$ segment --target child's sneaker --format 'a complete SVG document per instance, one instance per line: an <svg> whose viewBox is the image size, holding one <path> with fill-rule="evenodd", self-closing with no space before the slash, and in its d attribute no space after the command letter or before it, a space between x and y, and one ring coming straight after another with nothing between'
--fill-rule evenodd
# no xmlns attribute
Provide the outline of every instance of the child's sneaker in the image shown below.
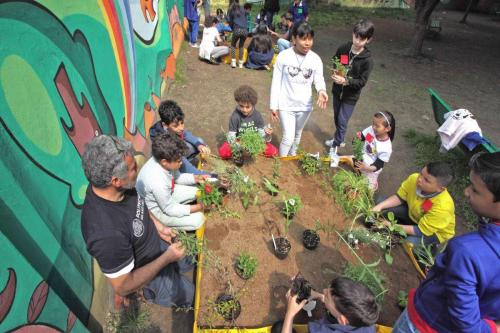
<svg viewBox="0 0 500 333"><path fill-rule="evenodd" d="M231 62L231 66L232 68L236 68L236 59L232 59Z"/></svg>
<svg viewBox="0 0 500 333"><path fill-rule="evenodd" d="M199 48L199 45L196 43L189 43L190 46L194 48Z"/></svg>
<svg viewBox="0 0 500 333"><path fill-rule="evenodd" d="M243 67L244 62L241 60L239 62L239 68L242 69Z"/></svg>
<svg viewBox="0 0 500 333"><path fill-rule="evenodd" d="M324 142L326 146L331 147L333 147L334 143L334 139L330 139L332 140L327 140ZM344 148L346 144L344 143L346 142L341 142L339 146L340 148Z"/></svg>

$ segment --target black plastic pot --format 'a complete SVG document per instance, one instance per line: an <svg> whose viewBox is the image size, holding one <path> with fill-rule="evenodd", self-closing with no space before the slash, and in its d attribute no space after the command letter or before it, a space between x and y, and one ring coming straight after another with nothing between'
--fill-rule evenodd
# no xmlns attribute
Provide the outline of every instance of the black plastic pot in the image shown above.
<svg viewBox="0 0 500 333"><path fill-rule="evenodd" d="M291 291L291 295L297 295L297 299L296 300L297 304L300 304L303 300L308 299L311 295L312 286L311 283L302 276L299 272L295 277L292 282Z"/></svg>
<svg viewBox="0 0 500 333"><path fill-rule="evenodd" d="M233 162L234 162L236 166L241 167L244 165L244 158L242 154L241 154L237 157L233 156Z"/></svg>
<svg viewBox="0 0 500 333"><path fill-rule="evenodd" d="M243 273L238 267L237 263L235 263L234 266L235 271L240 278L244 280L247 280L251 278L252 277L245 277L243 274Z"/></svg>
<svg viewBox="0 0 500 333"><path fill-rule="evenodd" d="M291 245L287 238L281 237L279 237L275 239L276 246L275 253L275 254L278 258L282 260L286 258L288 254L291 249Z"/></svg>
<svg viewBox="0 0 500 333"><path fill-rule="evenodd" d="M236 306L232 310L230 313L221 313L219 309L219 307L217 307L217 312L227 321L232 321L236 320L239 316L241 312L241 306L240 302L236 299ZM215 304L218 305L222 303L234 300L234 296L226 294L222 294L216 299Z"/></svg>
<svg viewBox="0 0 500 333"><path fill-rule="evenodd" d="M320 243L320 237L316 231L310 229L306 229L303 233L302 238L303 244L305 248L309 250L313 250L317 248Z"/></svg>

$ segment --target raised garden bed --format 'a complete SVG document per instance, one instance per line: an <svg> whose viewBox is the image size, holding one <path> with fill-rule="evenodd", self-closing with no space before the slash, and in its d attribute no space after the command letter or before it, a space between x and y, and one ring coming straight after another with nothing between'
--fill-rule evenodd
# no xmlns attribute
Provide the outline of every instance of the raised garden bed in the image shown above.
<svg viewBox="0 0 500 333"><path fill-rule="evenodd" d="M208 328L236 327L255 328L268 326L284 317L286 306L285 294L291 286L290 278L300 272L315 290L322 291L334 277L344 274L349 263L348 272L363 271L359 267L360 260L367 264L379 262L373 270L378 270L384 278L384 285L387 291L380 295L382 309L379 323L390 327L401 313L398 304L398 293L418 286L419 281L417 273L401 247L397 245L392 251L393 263L389 266L384 260L384 250L375 245L358 244L355 254L337 233L342 234L352 226L352 217L346 217L341 209L335 202L331 184L331 172L320 172L312 176L305 175L301 170L297 161L282 161L278 163L262 157L258 157L241 169L260 189L256 205L250 204L245 211L239 197L232 195L224 203L225 213L211 213L207 219L204 236L208 245L209 257L217 257L217 269L213 263L203 264L197 278L197 297L195 307L195 327ZM225 320L222 316L215 314L217 297L229 291L240 304L238 319ZM258 260L255 276L246 280L241 278L235 270L236 258L243 253L253 256ZM293 217L285 234L285 217L283 213L283 199L295 195L300 197L301 207ZM284 236L290 243L291 249L286 257L281 259L276 256L271 233L277 239ZM320 241L316 249L311 250L304 248L303 239L305 229L317 230ZM262 177L273 181L279 188L280 194L272 196L263 186ZM319 301L312 313L312 319L321 318L325 309ZM310 319L303 310L296 318L295 323L306 323ZM316 238L306 231L308 243L315 243Z"/></svg>

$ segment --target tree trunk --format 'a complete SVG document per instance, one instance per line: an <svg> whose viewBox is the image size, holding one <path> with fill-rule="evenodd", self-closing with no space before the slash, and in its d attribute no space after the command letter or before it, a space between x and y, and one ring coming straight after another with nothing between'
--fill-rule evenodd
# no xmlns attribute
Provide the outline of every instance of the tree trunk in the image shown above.
<svg viewBox="0 0 500 333"><path fill-rule="evenodd" d="M460 23L461 23L465 24L466 22L467 17L472 7L472 4L476 1L472 0L469 0L469 2L467 6L463 17L459 22Z"/></svg>
<svg viewBox="0 0 500 333"><path fill-rule="evenodd" d="M430 16L435 8L439 2L439 0L416 0L415 3L416 16L415 21L415 32L409 47L407 55L415 57L420 56L422 48L427 28L429 22Z"/></svg>

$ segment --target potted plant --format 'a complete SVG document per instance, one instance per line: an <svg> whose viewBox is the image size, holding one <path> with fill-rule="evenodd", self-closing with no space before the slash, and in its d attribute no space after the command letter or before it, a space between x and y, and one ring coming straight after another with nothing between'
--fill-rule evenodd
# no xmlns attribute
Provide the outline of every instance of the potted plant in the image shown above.
<svg viewBox="0 0 500 333"><path fill-rule="evenodd" d="M288 254L291 249L291 244L289 240L285 237L281 236L275 239L273 238L274 247L275 251L275 255L281 260L285 259L288 255Z"/></svg>
<svg viewBox="0 0 500 333"><path fill-rule="evenodd" d="M299 196L295 195L296 196L291 196L287 198L283 196L282 209L282 213L285 217L287 220L291 220L296 215L298 211L301 207L302 206L301 201Z"/></svg>
<svg viewBox="0 0 500 333"><path fill-rule="evenodd" d="M222 294L217 297L215 304L215 309L218 314L224 318L224 320L234 322L239 316L241 312L241 305L234 295L228 294Z"/></svg>
<svg viewBox="0 0 500 333"><path fill-rule="evenodd" d="M398 293L398 305L401 309L405 309L407 307L408 303L408 294L406 291L400 290Z"/></svg>
<svg viewBox="0 0 500 333"><path fill-rule="evenodd" d="M313 250L317 248L320 243L320 237L316 230L310 229L305 229L303 233L302 238L303 244L305 248L309 250Z"/></svg>
<svg viewBox="0 0 500 333"><path fill-rule="evenodd" d="M237 140L233 139L229 139L228 141L231 149L232 159L236 166L240 167L244 165L244 158L241 146Z"/></svg>
<svg viewBox="0 0 500 333"><path fill-rule="evenodd" d="M333 73L335 75L341 76L346 78L347 76L348 71L349 67L346 65L348 65L348 61L343 63L339 57L333 57L332 56L331 61Z"/></svg>
<svg viewBox="0 0 500 333"><path fill-rule="evenodd" d="M362 141L359 137L355 137L352 142L353 150L353 155L354 153L353 160L353 167L357 170L356 166L355 168L355 163L358 161L363 161L363 157L364 141Z"/></svg>
<svg viewBox="0 0 500 333"><path fill-rule="evenodd" d="M300 272L292 279L292 284L290 290L290 292L292 296L297 295L297 299L296 300L297 304L298 304L304 300L307 300L311 295L312 286L310 282L304 278Z"/></svg>
<svg viewBox="0 0 500 333"><path fill-rule="evenodd" d="M300 160L301 170L308 175L313 175L318 172L321 166L321 163L319 159L319 154L317 155L310 154L308 153L304 153L301 158Z"/></svg>
<svg viewBox="0 0 500 333"><path fill-rule="evenodd" d="M222 202L223 196L219 189L209 182L206 181L198 185L199 194L197 199L205 206L211 206L213 205L220 209Z"/></svg>
<svg viewBox="0 0 500 333"><path fill-rule="evenodd" d="M253 158L260 154L264 152L266 146L264 140L261 135L257 130L253 129L247 129L240 134L238 138L240 145L242 150Z"/></svg>
<svg viewBox="0 0 500 333"><path fill-rule="evenodd" d="M279 189L278 185L274 182L265 177L262 178L262 183L264 187L265 190L272 196L277 196L279 193Z"/></svg>
<svg viewBox="0 0 500 333"><path fill-rule="evenodd" d="M256 206L258 199L258 189L256 184L250 177L246 175L238 168L232 168L227 170L226 176L229 188L232 193L239 196L241 201L244 208L247 209L250 203Z"/></svg>
<svg viewBox="0 0 500 333"><path fill-rule="evenodd" d="M423 238L421 238L421 243L413 248L413 252L416 258L418 263L425 275L427 275L428 272L434 264L435 260L433 252L433 245L431 244L427 245L423 242Z"/></svg>
<svg viewBox="0 0 500 333"><path fill-rule="evenodd" d="M235 267L236 272L242 279L247 280L251 278L255 275L258 266L258 262L257 258L247 253L242 253L236 258Z"/></svg>

